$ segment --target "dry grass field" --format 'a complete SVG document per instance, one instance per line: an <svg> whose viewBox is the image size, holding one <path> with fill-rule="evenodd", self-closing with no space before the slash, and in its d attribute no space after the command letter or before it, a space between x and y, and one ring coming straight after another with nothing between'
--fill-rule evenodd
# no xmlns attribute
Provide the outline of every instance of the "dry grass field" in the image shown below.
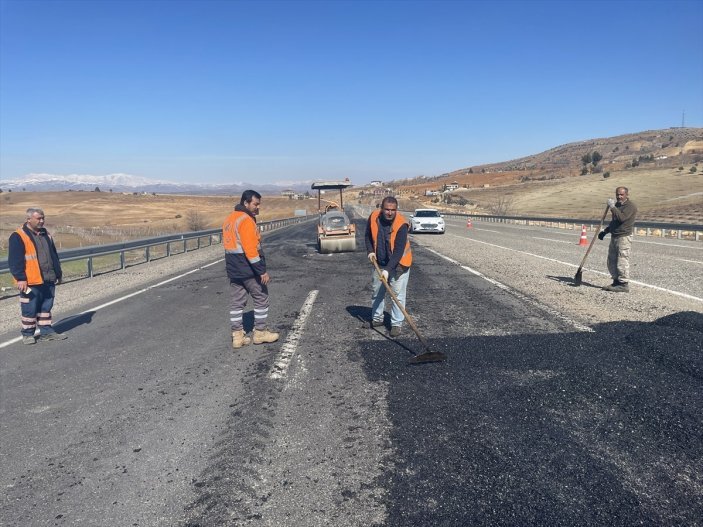
<svg viewBox="0 0 703 527"><path fill-rule="evenodd" d="M476 188L461 189L452 193L469 201L467 206L445 206L432 202L433 198L421 196L419 188L397 188L401 209L411 210L417 207L435 207L447 211L485 213L500 199L509 206L506 214L594 219L600 217L607 199L613 196L615 187L622 185L630 188L631 197L639 206L641 220L703 224L703 170L692 172L675 168L639 168L611 172L609 179L597 174L540 181L518 182L511 173L482 175L489 183L476 179ZM24 222L25 209L34 205L43 208L47 216L47 226L61 249L116 242L171 233L219 227L225 217L238 201L238 196L139 195L103 192L8 192L0 194L0 257L4 256L9 234ZM264 195L259 219L263 221L293 216L295 210L305 209L309 215L317 213L317 199L291 200L286 197ZM348 204L358 201L358 190L352 189L346 193ZM381 198L366 198L363 202L372 203ZM194 220L200 226L192 229Z"/></svg>
<svg viewBox="0 0 703 527"><path fill-rule="evenodd" d="M106 192L14 192L0 194L0 255L7 247L7 240L11 232L24 222L27 207L40 207L45 211L48 227L60 249L108 243L191 230L194 220L201 225L199 230L220 227L224 219L239 201L239 196L138 195ZM310 214L317 213L317 200L291 200L286 197L263 196L259 220L264 221L293 216L295 210L305 209Z"/></svg>
<svg viewBox="0 0 703 527"><path fill-rule="evenodd" d="M613 197L616 186L627 186L630 190L630 197L638 204L640 220L703 224L703 170L699 169L694 173L676 168L641 168L615 171L607 178L600 174L577 176L541 181L519 182L515 173L475 175L469 189L461 189L452 192L452 196L461 197L471 202L464 206L454 205L448 206L433 202L434 198L422 196L422 189L411 187L399 191L401 208L408 210L418 207L432 207L449 211L471 213L489 213L494 205L501 199L508 207L506 214L590 219L599 218L609 197ZM370 201L379 201L380 197Z"/></svg>

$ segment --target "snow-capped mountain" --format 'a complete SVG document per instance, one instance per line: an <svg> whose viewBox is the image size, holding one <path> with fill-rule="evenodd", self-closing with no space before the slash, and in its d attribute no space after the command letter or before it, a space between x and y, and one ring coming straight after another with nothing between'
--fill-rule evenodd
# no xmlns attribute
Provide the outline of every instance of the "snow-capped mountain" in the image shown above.
<svg viewBox="0 0 703 527"><path fill-rule="evenodd" d="M302 191L310 189L310 181L293 182L289 181L278 183L259 185L242 182L234 182L230 184L202 184L180 183L163 180L157 180L120 173L101 176L73 174L68 175L43 174L29 174L21 178L10 180L0 180L0 189L16 191L60 191L77 190L92 191L97 187L102 191L135 192L180 193L199 194L233 194L251 188L261 192L279 192L285 189Z"/></svg>

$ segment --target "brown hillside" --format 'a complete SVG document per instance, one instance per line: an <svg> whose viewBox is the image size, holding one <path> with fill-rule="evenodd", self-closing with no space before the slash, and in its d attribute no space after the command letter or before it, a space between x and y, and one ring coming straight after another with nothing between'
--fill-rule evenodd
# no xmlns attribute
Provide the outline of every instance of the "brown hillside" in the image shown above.
<svg viewBox="0 0 703 527"><path fill-rule="evenodd" d="M703 224L703 128L671 128L566 144L535 155L504 162L463 168L434 178L419 178L388 182L385 186L402 199L402 208L411 209L417 206L428 206L460 212L579 217L597 217L604 202L618 185L628 186L641 211L640 219ZM445 184L458 183L460 189L435 196L426 196L426 191L442 191ZM368 195L375 189L359 188L362 203L378 201L378 196ZM596 166L583 164L584 156L597 152L603 157ZM509 210L496 211L497 207Z"/></svg>

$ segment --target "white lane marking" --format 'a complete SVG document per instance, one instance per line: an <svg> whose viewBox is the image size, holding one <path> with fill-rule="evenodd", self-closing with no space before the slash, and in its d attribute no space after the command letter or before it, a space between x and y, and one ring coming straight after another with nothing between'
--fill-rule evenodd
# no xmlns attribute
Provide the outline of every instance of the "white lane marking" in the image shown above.
<svg viewBox="0 0 703 527"><path fill-rule="evenodd" d="M575 268L580 267L574 264L543 256L498 245L457 235L449 235L473 242L480 243L494 247L550 261ZM669 289L633 280L629 280L631 284L636 284L645 287L664 292L691 300L703 302L703 298L698 297L684 293ZM591 272L608 276L606 273L590 269L587 269ZM585 266L583 269L586 270Z"/></svg>
<svg viewBox="0 0 703 527"><path fill-rule="evenodd" d="M79 315L95 312L102 309L151 290L160 286L184 277L193 273L224 261L224 259L220 259L213 262L202 266L177 276L171 278L129 294L100 305L96 307L85 310L79 313ZM0 343L0 349L15 343L21 341L22 336Z"/></svg>
<svg viewBox="0 0 703 527"><path fill-rule="evenodd" d="M564 243L571 244L572 242L564 240L556 240L547 238L537 237L532 237L533 239L542 240L560 243ZM578 245L578 243L575 243L575 245Z"/></svg>
<svg viewBox="0 0 703 527"><path fill-rule="evenodd" d="M274 379L280 379L286 376L288 367L293 356L297 350L297 344L302 334L306 320L310 314L314 302L319 292L318 290L314 290L309 293L307 298L286 339L285 343L282 345L279 357L274 364L269 374L269 378Z"/></svg>
<svg viewBox="0 0 703 527"><path fill-rule="evenodd" d="M703 264L703 262L702 261L688 260L689 259L675 258L678 260L686 262L699 264Z"/></svg>
<svg viewBox="0 0 703 527"><path fill-rule="evenodd" d="M684 245L675 244L671 243L667 243L648 241L640 240L638 236L635 240L637 244L643 243L644 244L649 244L662 245L668 247L674 247L691 249L698 250L703 250L703 247L696 247Z"/></svg>
<svg viewBox="0 0 703 527"><path fill-rule="evenodd" d="M639 235L632 238L637 243L661 245L669 247L674 247L691 249L696 250L703 250L703 247L699 247L687 245L681 245L677 244L643 240L644 236ZM574 232L578 232L580 229L568 229L566 230L555 230L550 232L550 234L568 236L573 236ZM504 231L500 231L485 229L480 227L476 227L477 223L474 223L474 229L484 231L492 232L500 234L504 234ZM517 225L504 225L504 228L511 229L509 228L515 229L529 227L533 226ZM541 227L546 230L555 229L548 227ZM591 229L588 229L589 234L595 231Z"/></svg>
<svg viewBox="0 0 703 527"><path fill-rule="evenodd" d="M432 249L427 248L429 251L473 274L485 280L525 302L545 311L554 317L559 319L578 330L586 332L595 332L593 328L579 323L548 306L545 305L498 281L491 278L470 267L466 266L455 260Z"/></svg>

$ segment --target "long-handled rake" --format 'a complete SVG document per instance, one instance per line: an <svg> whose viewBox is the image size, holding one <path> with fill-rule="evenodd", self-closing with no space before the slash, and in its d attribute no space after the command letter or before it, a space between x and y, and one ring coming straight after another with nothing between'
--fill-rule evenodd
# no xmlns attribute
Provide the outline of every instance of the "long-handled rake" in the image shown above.
<svg viewBox="0 0 703 527"><path fill-rule="evenodd" d="M401 303L383 275L381 270L376 261L371 260L379 277L392 299L404 315L409 325L420 341L425 349L425 352L414 356L408 361L412 364L416 364L432 362L440 362L446 360L446 354L431 350L428 344L417 328L412 318Z"/></svg>
<svg viewBox="0 0 703 527"><path fill-rule="evenodd" d="M606 216L609 210L607 205L600 221L599 227L595 233L583 258L580 265L574 278L574 286L580 286L582 282L582 269L587 257L590 252L595 240L600 232Z"/></svg>

